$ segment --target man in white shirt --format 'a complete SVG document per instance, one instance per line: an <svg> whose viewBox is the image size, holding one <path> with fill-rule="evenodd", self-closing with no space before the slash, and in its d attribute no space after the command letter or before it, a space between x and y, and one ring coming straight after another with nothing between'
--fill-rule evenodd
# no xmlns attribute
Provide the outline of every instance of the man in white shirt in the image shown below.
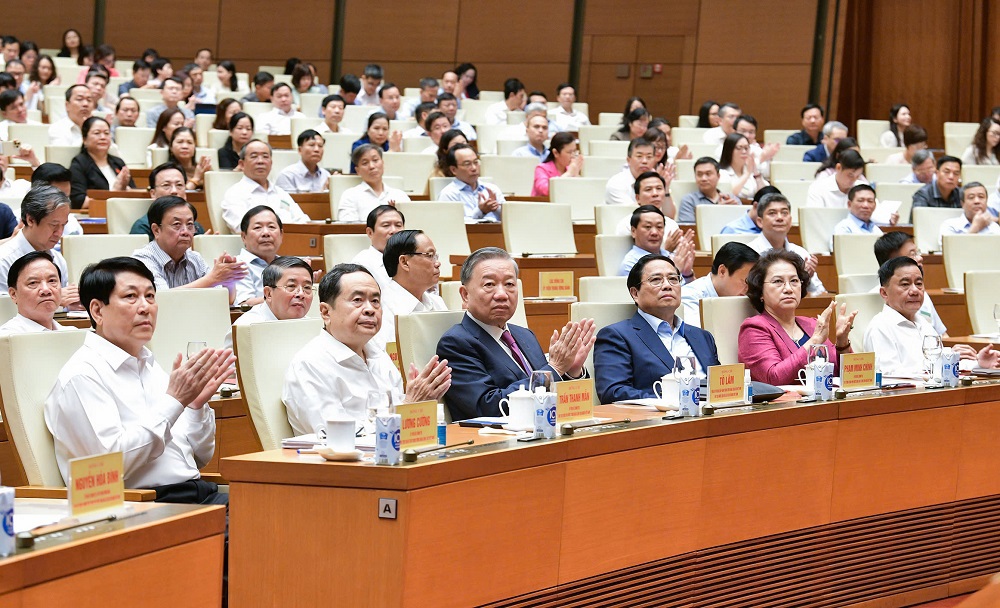
<svg viewBox="0 0 1000 608"><path fill-rule="evenodd" d="M557 99L559 106L553 113L553 119L558 126L560 130L578 132L581 126L589 126L591 123L587 115L574 109L573 104L577 101L575 87L568 83L562 83L557 88Z"/></svg>
<svg viewBox="0 0 1000 608"><path fill-rule="evenodd" d="M742 113L740 108L736 103L728 102L721 105L718 110L720 123L717 127L710 128L703 133L703 141L707 144L721 145L729 134L734 132L736 119Z"/></svg>
<svg viewBox="0 0 1000 608"><path fill-rule="evenodd" d="M859 180L864 177L865 162L859 153L854 150L846 150L841 154L833 174L823 176L816 179L808 189L806 205L812 207L845 208L847 204L847 194L853 186L859 183L865 183Z"/></svg>
<svg viewBox="0 0 1000 608"><path fill-rule="evenodd" d="M230 350L205 349L183 361L181 352L175 356L169 376L155 361L146 346L155 331L157 311L153 278L146 267L132 257L109 258L87 268L81 278L81 292L95 332L88 332L83 346L67 361L45 403L45 422L54 439L57 462L64 479L69 482L69 459L120 451L124 461L124 486L156 489L157 501L214 504L227 504L229 494L219 493L216 484L201 480L199 470L210 461L215 449L215 415L207 403L231 372L235 360Z"/></svg>
<svg viewBox="0 0 1000 608"><path fill-rule="evenodd" d="M297 140L298 152L301 160L283 169L276 180L276 187L291 193L325 192L329 190L329 184L330 172L320 166L324 155L325 139L321 134L311 128L299 133Z"/></svg>
<svg viewBox="0 0 1000 608"><path fill-rule="evenodd" d="M33 251L18 259L11 266L6 280L10 286L8 292L18 311L17 315L0 327L0 335L66 330L53 319L54 313L60 308L61 296L61 277L60 270L53 261L52 255L46 251Z"/></svg>
<svg viewBox="0 0 1000 608"><path fill-rule="evenodd" d="M773 248L783 248L797 254L803 261L806 272L811 275L807 290L810 295L817 295L827 292L817 273L818 259L800 246L788 241L787 235L791 227L791 206L787 198L779 193L763 196L757 206L757 223L762 231L761 235L747 244L758 253L762 255Z"/></svg>
<svg viewBox="0 0 1000 608"><path fill-rule="evenodd" d="M531 157L536 159L540 163L545 159L549 151L545 141L549 138L548 118L544 115L534 114L525 119L525 128L529 143L516 149L512 152L512 156L517 157Z"/></svg>
<svg viewBox="0 0 1000 608"><path fill-rule="evenodd" d="M642 205L633 212L630 219L631 233L633 247L626 253L619 267L618 276L627 276L637 261L649 254L660 254L671 258L681 271L684 281L690 281L694 278L693 269L695 254L694 232L689 230L685 236L671 219L672 230L668 233L666 227L667 219L658 207L651 205ZM669 235L664 239L665 234ZM667 247L674 251L669 251Z"/></svg>
<svg viewBox="0 0 1000 608"><path fill-rule="evenodd" d="M385 113L389 120L402 120L409 118L410 114L406 110L401 107L402 103L401 91L395 83L387 82L378 90L379 106L373 109L373 113L378 112Z"/></svg>
<svg viewBox="0 0 1000 608"><path fill-rule="evenodd" d="M627 165L621 172L612 176L605 185L605 204L613 204L634 205L636 200L633 186L636 179L641 173L654 170L655 156L653 144L645 139L639 138L631 141L628 148L626 161Z"/></svg>
<svg viewBox="0 0 1000 608"><path fill-rule="evenodd" d="M880 294L885 302L883 310L872 318L866 329L864 337L864 351L876 353L883 375L901 377L922 377L924 369L924 358L922 352L922 342L924 335L934 335L934 329L919 313L924 297L923 271L914 259L906 257L897 257L887 261L879 268ZM978 352L968 345L957 345L953 347L964 359L974 360L979 367L995 368L1000 360L1000 351L994 350L991 343Z"/></svg>
<svg viewBox="0 0 1000 608"><path fill-rule="evenodd" d="M240 161L236 169L243 172L243 178L227 190L222 202L223 218L232 233L237 233L243 216L252 207L263 204L272 208L285 223L308 223L310 219L289 194L268 180L272 165L272 149L268 143L253 139L244 146L240 153Z"/></svg>
<svg viewBox="0 0 1000 608"><path fill-rule="evenodd" d="M273 86L271 93L272 109L259 115L256 123L259 131L271 135L289 135L291 131L290 119L295 118L305 118L304 114L296 110L293 104L293 98L291 86L287 83L278 83Z"/></svg>
<svg viewBox="0 0 1000 608"><path fill-rule="evenodd" d="M369 106L375 106L379 105L378 91L383 79L384 75L383 69L378 64L369 64L365 66L361 80L362 89L357 95L354 101L354 105Z"/></svg>
<svg viewBox="0 0 1000 608"><path fill-rule="evenodd" d="M848 216L836 224L833 231L833 235L844 234L871 234L881 236L882 232L878 225L871 221L871 217L876 207L876 194L874 188L867 184L859 184L852 187L848 193ZM893 214L891 224L895 224L898 214ZM833 251L833 241L831 236L830 250Z"/></svg>
<svg viewBox="0 0 1000 608"><path fill-rule="evenodd" d="M309 264L301 258L293 256L282 256L274 259L262 272L263 296L258 303L238 317L233 323L233 327L262 322L303 318L310 309L313 298L313 272ZM231 348L233 343L233 331L231 326L224 339L224 348Z"/></svg>
<svg viewBox="0 0 1000 608"><path fill-rule="evenodd" d="M413 108L412 116L416 124L414 127L404 130L402 134L403 139L422 137L428 136L428 132L425 128L426 119L433 111L444 116L444 114L437 110L437 103L420 103ZM448 128L451 129L451 121L445 117L448 122Z"/></svg>
<svg viewBox="0 0 1000 608"><path fill-rule="evenodd" d="M394 205L398 202L409 202L410 198L404 191L387 186L383 179L384 171L383 150L374 144L362 144L352 152L352 162L356 167L357 174L363 182L344 191L338 204L337 222L358 222L367 217L371 211L380 205Z"/></svg>
<svg viewBox="0 0 1000 608"><path fill-rule="evenodd" d="M83 141L81 128L84 121L91 116L94 107L90 89L84 85L73 85L66 90L65 95L66 116L52 123L48 131L50 145L57 146L81 146Z"/></svg>
<svg viewBox="0 0 1000 608"><path fill-rule="evenodd" d="M438 108L448 117L452 124L452 128L462 131L468 141L472 141L477 139L477 133L474 127L469 123L457 119L458 101L456 97L449 93L442 93L438 98Z"/></svg>
<svg viewBox="0 0 1000 608"><path fill-rule="evenodd" d="M425 127L420 127L429 140L429 145L420 152L424 154L432 154L436 156L442 135L452 128L449 119L442 112L436 111L432 111L425 117Z"/></svg>
<svg viewBox="0 0 1000 608"><path fill-rule="evenodd" d="M200 254L191 249L195 232L193 206L182 198L174 196L165 196L154 201L147 214L154 238L148 245L133 252L132 256L142 262L152 273L156 290L166 290L179 287L192 288L225 287L229 292L229 302L233 303L235 296L235 283L247 273L246 265L224 251L210 267Z"/></svg>
<svg viewBox="0 0 1000 608"><path fill-rule="evenodd" d="M184 115L185 121L184 125L192 129L195 125L194 113L189 109L180 105L182 99L184 84L183 79L177 76L172 76L164 81L160 86L161 90L162 103L148 110L147 115L147 128L155 128L160 115L169 108L179 108Z"/></svg>
<svg viewBox="0 0 1000 608"><path fill-rule="evenodd" d="M877 262L880 266L889 260L896 257L908 257L914 259L923 270L923 259L911 235L901 231L892 231L884 234L876 240L873 249ZM930 295L925 292L922 305L919 312L923 319L933 327L942 338L948 338L947 328L943 323L935 308ZM871 289L871 293L878 293L879 287Z"/></svg>
<svg viewBox="0 0 1000 608"><path fill-rule="evenodd" d="M269 206L260 205L249 210L241 220L240 233L244 246L235 260L244 264L247 270L246 274L236 281L236 293L234 304L241 305L256 305L264 301L264 287L262 275L267 266L276 259L283 240L283 223Z"/></svg>
<svg viewBox="0 0 1000 608"><path fill-rule="evenodd" d="M60 304L67 307L79 305L79 293L77 287L69 284L66 261L58 251L54 249L60 240L68 220L70 204L69 199L63 192L52 186L38 186L30 189L24 197L21 206L21 220L23 227L15 236L0 245L0 289L8 290L7 278L10 268L16 260L33 251L48 251L60 271L62 289Z"/></svg>
<svg viewBox="0 0 1000 608"><path fill-rule="evenodd" d="M727 243L720 248L713 260L711 273L683 285L681 292L684 322L695 327L700 327L700 300L710 298L746 295L747 289L746 277L760 256L756 252L745 244L734 241Z"/></svg>
<svg viewBox="0 0 1000 608"><path fill-rule="evenodd" d="M341 125L347 103L345 99L341 96L336 94L331 94L324 98L322 104L322 110L324 122L317 127L316 131L320 133L352 133L351 130Z"/></svg>
<svg viewBox="0 0 1000 608"><path fill-rule="evenodd" d="M990 212L987 205L988 197L986 186L979 182L969 182L962 190L962 214L954 218L946 220L940 225L939 244L940 248L944 236L955 234L1000 234L1000 228L995 217Z"/></svg>
<svg viewBox="0 0 1000 608"><path fill-rule="evenodd" d="M341 417L353 418L360 428L366 419L369 393L402 395L404 403L440 399L451 385L451 368L436 356L420 371L414 365L408 373L408 382L404 394L401 374L387 353L372 342L382 325L381 293L377 283L364 267L353 264L337 264L324 276L319 286L320 308L324 329L293 358L287 369L282 395L291 427L296 435L312 433L325 426L325 420Z"/></svg>
<svg viewBox="0 0 1000 608"><path fill-rule="evenodd" d="M464 204L466 222L489 221L501 221L502 205L506 201L498 186L480 181L480 160L476 151L469 144L457 144L450 149L446 156L446 164L455 179L444 187L439 197L443 201L458 201Z"/></svg>
<svg viewBox="0 0 1000 608"><path fill-rule="evenodd" d="M507 113L511 111L520 111L524 109L527 99L525 87L519 79L515 78L508 78L504 84L504 89L505 101L495 103L488 107L485 114L485 123L491 125L502 125L507 124Z"/></svg>
<svg viewBox="0 0 1000 608"><path fill-rule="evenodd" d="M438 283L440 276L440 263L438 254L431 239L420 230L403 230L390 237L386 244L383 259L386 271L391 280L382 293L382 328L375 339L381 346L396 341L395 315L429 311L444 311L448 309L441 297L431 291Z"/></svg>
<svg viewBox="0 0 1000 608"><path fill-rule="evenodd" d="M23 198L32 186L32 182L24 179L9 179L6 174L11 158L17 158L27 160L37 169L39 165L37 158L29 145L23 143L21 156L12 157L0 154L0 197ZM0 214L0 224L5 229L9 227L4 224L11 220L12 213L9 209ZM13 225L4 237L9 237L16 225L16 219ZM69 191L69 183L67 182L67 194ZM69 170L58 166L68 172ZM79 225L73 220L77 226Z"/></svg>
<svg viewBox="0 0 1000 608"><path fill-rule="evenodd" d="M637 206L651 205L660 211L664 217L665 224L664 228L666 236L665 245L667 249L672 250L678 244L681 237L681 231L676 221L672 218L674 211L667 188L669 182L660 174L654 171L646 171L638 176L633 185ZM632 235L631 216L621 218L616 228L616 234L624 236ZM688 236L694 239L694 230L688 230Z"/></svg>
<svg viewBox="0 0 1000 608"><path fill-rule="evenodd" d="M4 116L0 124L0 140L9 141L9 126L12 124L33 124L37 125L42 123L28 119L28 110L22 93L15 89L0 92L0 115Z"/></svg>
<svg viewBox="0 0 1000 608"><path fill-rule="evenodd" d="M371 243L369 247L355 255L351 262L363 266L372 273L381 290L386 291L390 282L384 263L383 253L389 238L405 228L405 219L402 213L393 206L387 205L380 205L367 214L366 227L366 233Z"/></svg>

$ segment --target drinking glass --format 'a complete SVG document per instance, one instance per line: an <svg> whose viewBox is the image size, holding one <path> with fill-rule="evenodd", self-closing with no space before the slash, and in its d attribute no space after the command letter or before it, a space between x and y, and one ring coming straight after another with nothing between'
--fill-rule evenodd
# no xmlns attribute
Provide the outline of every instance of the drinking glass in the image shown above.
<svg viewBox="0 0 1000 608"><path fill-rule="evenodd" d="M188 360L198 353L207 348L207 342L201 341L189 341L187 344L186 354Z"/></svg>
<svg viewBox="0 0 1000 608"><path fill-rule="evenodd" d="M993 314L994 318L997 323L998 331L998 336L1000 336L1000 303L994 305Z"/></svg>
<svg viewBox="0 0 1000 608"><path fill-rule="evenodd" d="M545 392L551 392L552 382L552 372L543 370L541 371L532 371L530 379L529 389L533 395L536 387L543 387Z"/></svg>
<svg viewBox="0 0 1000 608"><path fill-rule="evenodd" d="M930 367L930 375L935 382L941 380L937 375L937 362L940 357L943 348L940 336L935 334L928 334L923 336L922 341L922 351L925 358L929 361Z"/></svg>
<svg viewBox="0 0 1000 608"><path fill-rule="evenodd" d="M363 426L363 433L367 435L375 432L376 417L379 409L390 405L390 396L388 392L380 391L369 391L367 395L365 415L365 420Z"/></svg>

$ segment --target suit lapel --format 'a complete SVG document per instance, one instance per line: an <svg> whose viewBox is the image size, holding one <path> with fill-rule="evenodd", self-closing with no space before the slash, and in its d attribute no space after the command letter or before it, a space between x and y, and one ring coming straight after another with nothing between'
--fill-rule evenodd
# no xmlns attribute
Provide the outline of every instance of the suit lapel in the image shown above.
<svg viewBox="0 0 1000 608"><path fill-rule="evenodd" d="M461 322L468 332L475 337L491 355L494 360L501 361L511 373L518 377L528 377L525 373L503 349L498 342L481 327L481 326L466 315ZM491 363L484 360L483 365L488 365Z"/></svg>
<svg viewBox="0 0 1000 608"><path fill-rule="evenodd" d="M674 361L668 350L663 344L658 335L646 321L637 312L630 321L633 328L642 342L671 370L674 368Z"/></svg>
<svg viewBox="0 0 1000 608"><path fill-rule="evenodd" d="M682 325L681 334L689 344L691 348L702 368L707 373L708 368L714 363L709 357L709 349L700 332L693 331L689 331L689 327L686 323Z"/></svg>

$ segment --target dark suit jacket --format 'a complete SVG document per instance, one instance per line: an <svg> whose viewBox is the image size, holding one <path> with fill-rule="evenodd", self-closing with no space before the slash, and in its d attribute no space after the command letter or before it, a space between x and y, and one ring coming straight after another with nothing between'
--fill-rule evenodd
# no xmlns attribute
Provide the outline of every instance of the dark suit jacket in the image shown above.
<svg viewBox="0 0 1000 608"><path fill-rule="evenodd" d="M443 401L449 409L453 420L459 420L483 416L500 416L499 401L522 385L527 389L529 382L527 375L504 351L497 341L467 315L460 322L444 333L437 346L437 354L442 359L447 359L452 371L452 384ZM546 361L545 355L534 334L529 329L509 324L508 328L523 354L535 371L552 371L554 380L561 380L560 376Z"/></svg>
<svg viewBox="0 0 1000 608"><path fill-rule="evenodd" d="M74 209L82 208L88 189L101 190L109 190L111 186L92 158L85 150L72 159L70 168L71 174L71 189L70 200ZM109 155L107 161L117 175L125 167L125 163L121 158ZM136 188L134 181L130 179L129 187Z"/></svg>
<svg viewBox="0 0 1000 608"><path fill-rule="evenodd" d="M607 326L599 331L594 349L595 387L602 403L643 398L656 398L652 388L654 382L673 370L674 359L650 324L636 312L632 318ZM691 347L700 365L706 370L710 366L720 365L714 338L709 332L685 323L681 328L681 333Z"/></svg>
<svg viewBox="0 0 1000 608"><path fill-rule="evenodd" d="M806 152L803 157L803 162L822 162L826 160L828 156L828 152L825 146L821 143L811 150Z"/></svg>

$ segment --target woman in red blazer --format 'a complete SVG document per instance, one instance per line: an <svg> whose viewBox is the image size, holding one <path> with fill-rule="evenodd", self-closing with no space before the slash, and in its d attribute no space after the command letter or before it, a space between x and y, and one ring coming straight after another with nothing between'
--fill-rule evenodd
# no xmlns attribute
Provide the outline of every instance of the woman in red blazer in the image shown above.
<svg viewBox="0 0 1000 608"><path fill-rule="evenodd" d="M748 289L747 296L759 314L745 320L740 328L738 357L750 369L752 380L778 385L796 384L798 371L806 366L809 346L825 344L834 362L834 375L838 373L838 355L852 350L848 336L857 311L847 314L844 304L836 317L836 345L828 340L830 321L836 305L832 302L816 319L795 315L796 309L805 295L809 277L799 256L787 250L772 249L763 255L747 276Z"/></svg>

